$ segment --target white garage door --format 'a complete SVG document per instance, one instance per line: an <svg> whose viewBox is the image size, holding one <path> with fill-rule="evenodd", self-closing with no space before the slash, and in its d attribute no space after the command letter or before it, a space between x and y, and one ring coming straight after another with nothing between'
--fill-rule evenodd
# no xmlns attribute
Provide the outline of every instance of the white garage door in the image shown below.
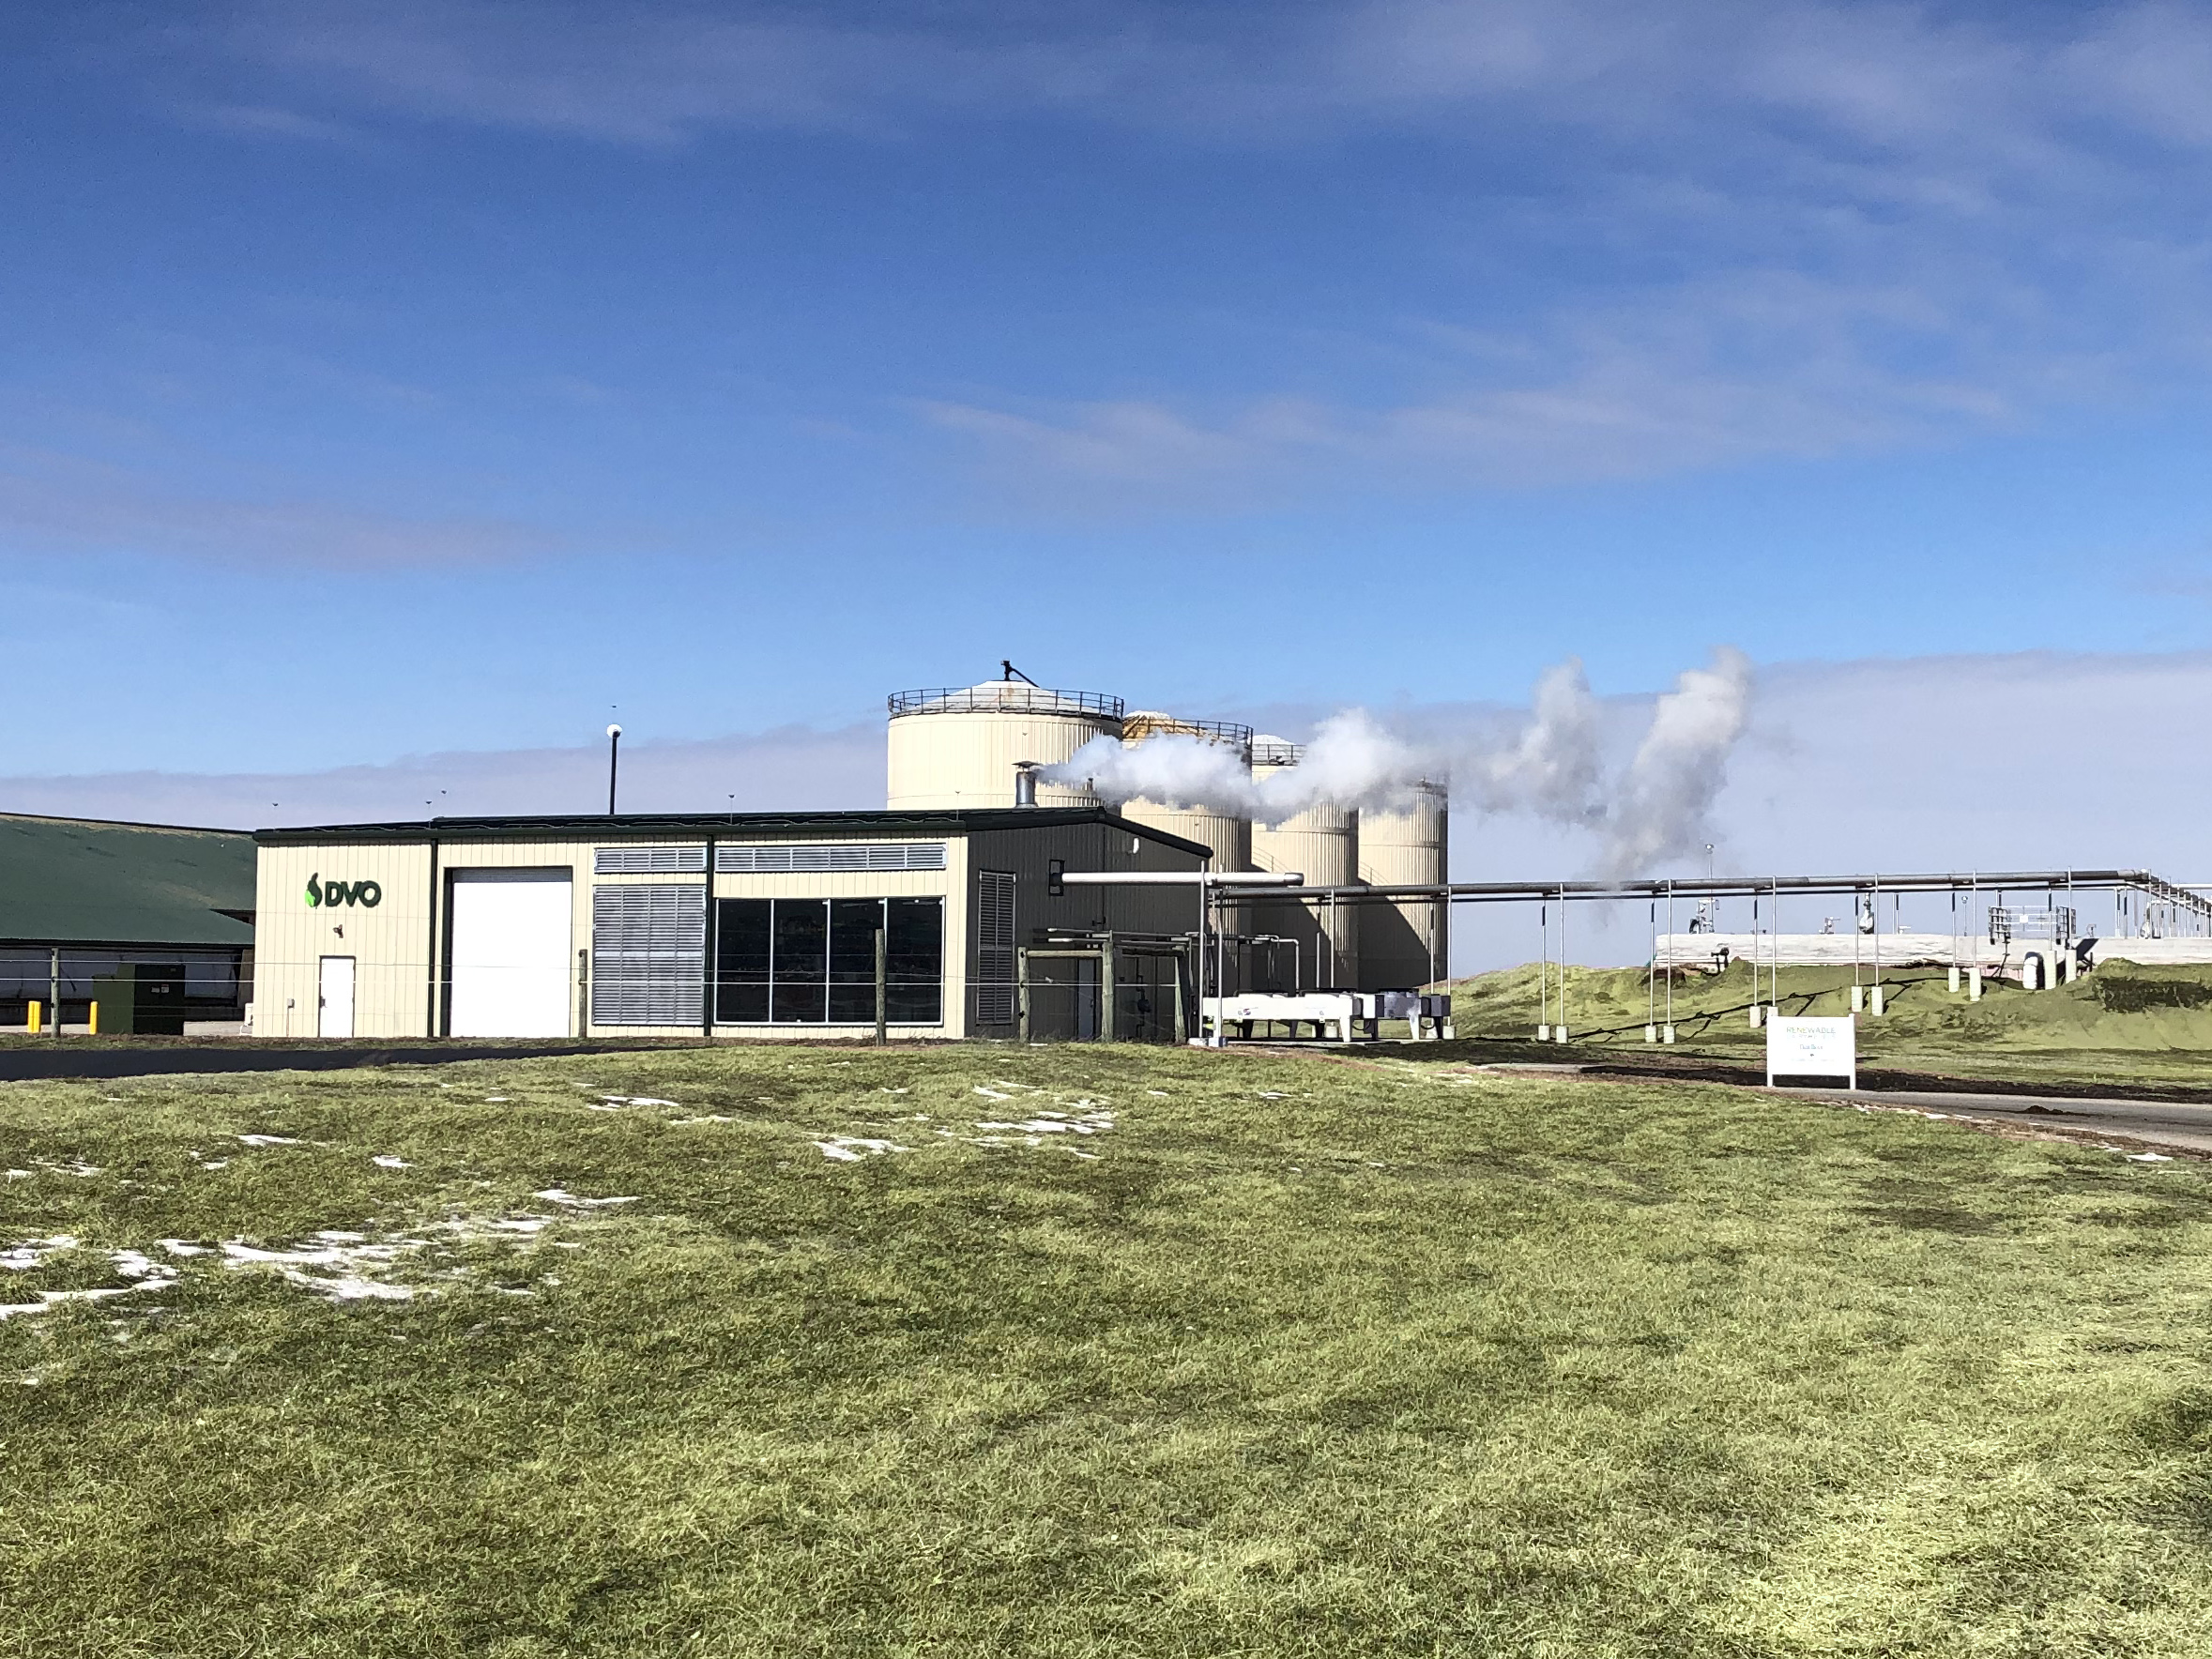
<svg viewBox="0 0 2212 1659"><path fill-rule="evenodd" d="M465 870L453 872L450 915L450 1035L475 1037L557 1037L571 1034L573 990L571 876L568 871L519 870Z"/></svg>

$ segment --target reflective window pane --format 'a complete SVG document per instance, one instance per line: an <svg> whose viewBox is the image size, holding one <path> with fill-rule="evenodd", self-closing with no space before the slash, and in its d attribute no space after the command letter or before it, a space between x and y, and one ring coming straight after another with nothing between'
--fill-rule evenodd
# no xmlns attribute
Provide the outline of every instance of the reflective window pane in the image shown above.
<svg viewBox="0 0 2212 1659"><path fill-rule="evenodd" d="M759 1023L768 1020L770 956L770 900L730 899L719 901L716 936L715 1019L725 1023Z"/></svg>
<svg viewBox="0 0 2212 1659"><path fill-rule="evenodd" d="M826 900L778 900L774 902L770 1018L775 1022L822 1022L826 1017L828 921Z"/></svg>
<svg viewBox="0 0 2212 1659"><path fill-rule="evenodd" d="M888 1017L896 1022L933 1024L940 1022L943 969L943 903L938 898L894 898L887 901Z"/></svg>

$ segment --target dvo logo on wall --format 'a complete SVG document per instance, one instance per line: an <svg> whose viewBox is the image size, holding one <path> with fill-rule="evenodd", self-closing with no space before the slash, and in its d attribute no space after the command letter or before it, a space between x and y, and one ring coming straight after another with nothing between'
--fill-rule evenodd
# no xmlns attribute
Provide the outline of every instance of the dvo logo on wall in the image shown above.
<svg viewBox="0 0 2212 1659"><path fill-rule="evenodd" d="M327 882L319 881L319 872L311 875L306 885L306 901L311 907L344 906L376 906L381 901L381 887L374 879L350 883L334 879Z"/></svg>

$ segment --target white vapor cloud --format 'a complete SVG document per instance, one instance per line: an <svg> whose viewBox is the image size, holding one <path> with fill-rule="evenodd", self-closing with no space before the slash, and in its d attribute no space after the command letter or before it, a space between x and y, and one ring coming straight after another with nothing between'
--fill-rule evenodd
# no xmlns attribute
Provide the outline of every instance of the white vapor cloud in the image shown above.
<svg viewBox="0 0 2212 1659"><path fill-rule="evenodd" d="M2212 721L2212 651L2138 656L2037 652L1762 665L1756 701L1708 816L1714 868L1723 875L2126 868L2147 868L2178 882L2212 882L2212 788L2187 761ZM1509 814L1453 824L1452 878L1462 881L1553 879L1591 866L1602 856L1605 833ZM1535 906L1461 906L1455 924L1455 962L1461 972L1534 959L1541 948ZM1641 964L1649 949L1646 906L1576 906L1573 959L1598 964ZM1948 899L1905 900L1904 924L1949 931ZM1816 930L1838 900L1792 902L1783 925ZM1705 874L1701 844L1663 863L1659 874Z"/></svg>
<svg viewBox="0 0 2212 1659"><path fill-rule="evenodd" d="M1274 825L1320 801L1365 810L1402 806L1421 782L1449 782L1460 811L1518 814L1603 832L1592 869L1606 875L1641 875L1698 845L1751 706L1752 666L1742 651L1721 647L1709 668L1684 672L1673 690L1656 698L1642 741L1616 778L1607 776L1605 721L1579 660L1560 664L1540 677L1526 719L1503 730L1486 715L1426 721L1419 739L1392 731L1363 708L1341 710L1320 722L1298 765L1255 779L1233 749L1195 735L1161 735L1132 744L1100 737L1043 775L1049 782L1090 785L1112 804L1141 799L1178 808L1206 807Z"/></svg>
<svg viewBox="0 0 2212 1659"><path fill-rule="evenodd" d="M1709 668L1682 673L1674 689L1657 698L1652 723L1631 762L1609 820L1601 869L1611 875L1647 874L1664 861L1682 860L1701 846L1716 800L1726 782L1728 764L1751 711L1752 667L1742 651L1722 647Z"/></svg>
<svg viewBox="0 0 2212 1659"><path fill-rule="evenodd" d="M1459 772L1472 804L1487 812L1512 811L1524 806L1539 818L1555 823L1591 826L1603 822L1600 712L1580 660L1573 658L1544 672L1533 692L1531 717L1510 746L1493 750Z"/></svg>

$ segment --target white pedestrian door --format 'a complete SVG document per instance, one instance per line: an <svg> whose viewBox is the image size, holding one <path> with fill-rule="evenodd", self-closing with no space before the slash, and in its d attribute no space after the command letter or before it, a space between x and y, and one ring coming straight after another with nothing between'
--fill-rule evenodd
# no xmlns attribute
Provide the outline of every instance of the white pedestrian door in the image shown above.
<svg viewBox="0 0 2212 1659"><path fill-rule="evenodd" d="M451 976L449 1035L471 1037L557 1037L570 1035L574 997L571 956L572 921L572 883L568 870L455 870L450 890L450 956Z"/></svg>
<svg viewBox="0 0 2212 1659"><path fill-rule="evenodd" d="M320 959L317 1033L321 1038L351 1038L354 1034L355 978L356 960L353 956L324 956Z"/></svg>

